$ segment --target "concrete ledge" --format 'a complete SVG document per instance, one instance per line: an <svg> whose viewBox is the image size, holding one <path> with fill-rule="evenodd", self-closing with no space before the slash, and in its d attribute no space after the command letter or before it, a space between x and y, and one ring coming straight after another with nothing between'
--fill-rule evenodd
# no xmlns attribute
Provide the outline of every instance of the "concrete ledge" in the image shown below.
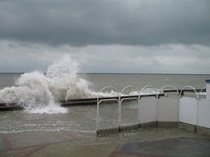
<svg viewBox="0 0 210 157"><path fill-rule="evenodd" d="M157 127L157 122L156 121L152 122L140 123L141 128L152 128Z"/></svg>
<svg viewBox="0 0 210 157"><path fill-rule="evenodd" d="M210 128L206 128L201 126L197 126L196 131L197 133L201 134L210 135Z"/></svg>
<svg viewBox="0 0 210 157"><path fill-rule="evenodd" d="M171 127L178 128L178 122L157 122L157 127L162 127L166 128Z"/></svg>
<svg viewBox="0 0 210 157"><path fill-rule="evenodd" d="M133 124L125 126L120 126L119 130L120 128L120 132L127 132L132 131L139 130L140 126L140 124Z"/></svg>
<svg viewBox="0 0 210 157"><path fill-rule="evenodd" d="M191 131L195 132L196 130L196 126L192 125L193 124L188 124L180 122L179 121L178 128L183 129L190 131Z"/></svg>
<svg viewBox="0 0 210 157"><path fill-rule="evenodd" d="M115 128L111 128L105 129L100 129L96 131L96 135L99 136L109 136L110 135L119 133L120 131L119 127Z"/></svg>

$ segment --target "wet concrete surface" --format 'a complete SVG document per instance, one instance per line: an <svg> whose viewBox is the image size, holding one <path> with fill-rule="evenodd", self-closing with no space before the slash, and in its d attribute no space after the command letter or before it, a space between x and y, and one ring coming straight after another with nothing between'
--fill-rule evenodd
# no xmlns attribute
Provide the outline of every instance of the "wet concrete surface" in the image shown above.
<svg viewBox="0 0 210 157"><path fill-rule="evenodd" d="M0 156L3 157L50 157L54 156L61 157L59 156L66 157L138 157L186 157L210 157L210 136L203 135L176 128L147 128L149 129L144 129L133 132L126 133L122 133L105 137L96 137L96 134L93 132L76 132L60 130L61 131L31 132L9 133L0 133Z"/></svg>
<svg viewBox="0 0 210 157"><path fill-rule="evenodd" d="M117 155L112 155L113 157L116 156L122 155L122 156L126 154L131 156L134 155L139 156L137 155L146 156L159 156L170 157L174 156L177 157L209 157L210 155L210 149L209 151L210 145L210 140L203 139L191 138L180 137L180 138L169 139L157 141L150 141L142 142L128 143L124 144L121 149L117 151Z"/></svg>

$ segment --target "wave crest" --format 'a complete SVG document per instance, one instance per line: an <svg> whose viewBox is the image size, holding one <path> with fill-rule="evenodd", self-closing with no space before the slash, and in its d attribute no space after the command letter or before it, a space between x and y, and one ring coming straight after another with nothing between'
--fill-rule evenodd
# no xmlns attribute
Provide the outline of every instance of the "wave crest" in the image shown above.
<svg viewBox="0 0 210 157"><path fill-rule="evenodd" d="M76 61L72 60L70 56L66 56L56 63L49 66L46 75L44 73L36 71L29 73L22 74L16 82L16 86L11 87L7 87L1 90L0 91L0 102L8 104L14 103L24 107L28 111L34 113L35 110L37 114L41 109L40 113L43 113L43 109L48 113L56 113L55 109L59 112L65 112L64 110L60 111L58 110L59 106L58 102L62 100L71 99L88 98L94 96L94 92L92 92L89 88L90 83L86 80L79 77L77 73L78 73L78 64ZM52 108L49 110L47 109Z"/></svg>

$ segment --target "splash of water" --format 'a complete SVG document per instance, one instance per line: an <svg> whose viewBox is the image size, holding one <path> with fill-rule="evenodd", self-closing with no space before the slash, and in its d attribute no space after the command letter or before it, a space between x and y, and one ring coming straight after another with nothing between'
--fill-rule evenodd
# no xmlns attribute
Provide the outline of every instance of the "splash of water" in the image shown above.
<svg viewBox="0 0 210 157"><path fill-rule="evenodd" d="M69 110L61 107L58 102L62 100L74 99L91 98L95 98L100 95L102 97L117 96L119 93L112 91L108 93L100 93L94 92L89 88L90 84L87 80L81 78L78 74L79 71L78 64L74 59L73 61L69 55L62 58L62 59L53 64L48 67L46 74L36 71L30 73L26 73L20 76L20 77L16 82L16 86L9 87L3 88L5 89L0 90L0 103L11 104L17 104L20 106L24 107L27 112L34 113L38 113L42 114L45 113L49 114L60 113L65 113ZM133 92L135 93L130 93L130 95L138 94L138 92ZM147 91L150 93L152 91Z"/></svg>
<svg viewBox="0 0 210 157"><path fill-rule="evenodd" d="M64 56L61 60L54 64L49 66L46 75L41 72L36 71L30 73L26 73L20 76L20 77L16 82L16 86L11 87L7 87L1 90L0 91L0 103L5 103L9 104L14 103L19 105L25 108L27 112L34 113L46 113L50 114L55 113L65 113L68 111L66 108L62 108L57 102L61 100L76 98L86 98L94 96L94 92L89 89L89 82L81 78L77 75L78 71L78 65L76 61L72 60L70 56Z"/></svg>

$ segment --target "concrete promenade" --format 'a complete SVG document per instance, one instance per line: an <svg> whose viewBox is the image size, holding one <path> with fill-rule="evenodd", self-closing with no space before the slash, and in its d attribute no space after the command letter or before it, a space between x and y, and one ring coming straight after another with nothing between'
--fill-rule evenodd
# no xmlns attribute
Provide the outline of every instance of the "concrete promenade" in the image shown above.
<svg viewBox="0 0 210 157"><path fill-rule="evenodd" d="M174 128L146 128L133 132L125 133L121 133L105 137L96 137L96 134L93 132L76 132L60 130L58 131L34 132L10 133L0 133L0 157L70 157L184 157L210 157L210 136L198 134L194 132L187 131L182 129Z"/></svg>

